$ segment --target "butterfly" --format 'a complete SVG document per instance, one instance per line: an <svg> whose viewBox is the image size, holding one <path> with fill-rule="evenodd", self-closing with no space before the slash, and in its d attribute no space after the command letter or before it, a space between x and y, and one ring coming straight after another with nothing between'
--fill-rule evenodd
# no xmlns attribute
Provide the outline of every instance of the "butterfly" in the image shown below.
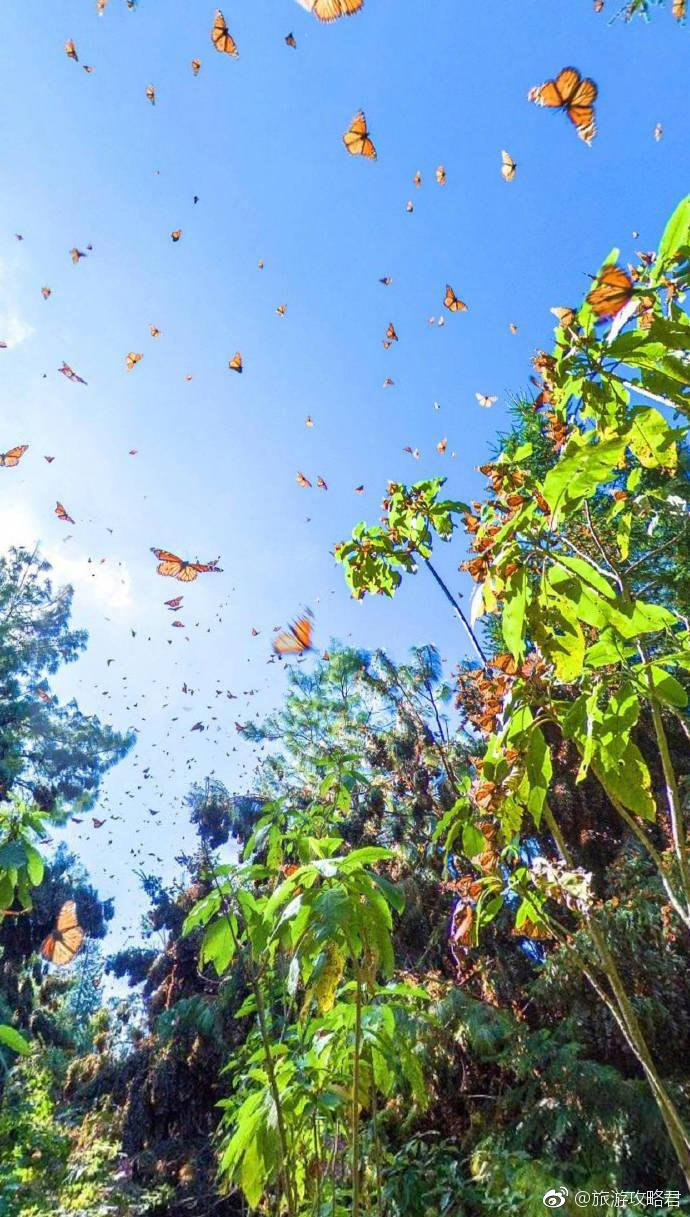
<svg viewBox="0 0 690 1217"><path fill-rule="evenodd" d="M484 408L489 408L499 399L495 396L489 396L476 392L475 396L480 406Z"/></svg>
<svg viewBox="0 0 690 1217"><path fill-rule="evenodd" d="M311 488L312 484L306 477L305 475L298 471L296 478L297 482L300 487L307 488Z"/></svg>
<svg viewBox="0 0 690 1217"><path fill-rule="evenodd" d="M672 16L679 22L685 20L687 9L687 0L673 0L672 7Z"/></svg>
<svg viewBox="0 0 690 1217"><path fill-rule="evenodd" d="M170 236L174 243L178 242L182 234L182 230L178 229L171 232Z"/></svg>
<svg viewBox="0 0 690 1217"><path fill-rule="evenodd" d="M56 503L55 512L56 516L63 522L67 522L73 524L75 523L74 519L68 514L62 503L58 501Z"/></svg>
<svg viewBox="0 0 690 1217"><path fill-rule="evenodd" d="M87 254L75 247L70 250L70 254L72 261L76 265L81 258L85 258Z"/></svg>
<svg viewBox="0 0 690 1217"><path fill-rule="evenodd" d="M280 316L285 316L286 312L286 304L280 304L276 309L276 313Z"/></svg>
<svg viewBox="0 0 690 1217"><path fill-rule="evenodd" d="M438 451L441 455L445 454L447 447L447 438L444 438L438 442L436 446Z"/></svg>
<svg viewBox="0 0 690 1217"><path fill-rule="evenodd" d="M364 113L361 109L354 117L350 126L343 136L343 141L348 152L352 155L361 155L368 159L377 160L377 154L369 133Z"/></svg>
<svg viewBox="0 0 690 1217"><path fill-rule="evenodd" d="M76 62L78 62L78 56L75 45L74 41L70 39L65 42L65 52L68 57L72 59Z"/></svg>
<svg viewBox="0 0 690 1217"><path fill-rule="evenodd" d="M393 341L399 341L398 336L395 330L393 323L389 323L389 325L386 334L386 338L389 343Z"/></svg>
<svg viewBox="0 0 690 1217"><path fill-rule="evenodd" d="M82 945L84 938L84 931L78 923L75 900L69 900L64 902L58 914L55 928L44 940L40 948L40 953L45 960L59 967L67 966L72 962Z"/></svg>
<svg viewBox="0 0 690 1217"><path fill-rule="evenodd" d="M285 44L294 49L297 49L297 44L293 34L290 33L284 38Z"/></svg>
<svg viewBox="0 0 690 1217"><path fill-rule="evenodd" d="M385 276L380 278L379 277L379 281L382 285L387 286L391 285L392 281L393 281L391 276Z"/></svg>
<svg viewBox="0 0 690 1217"><path fill-rule="evenodd" d="M161 332L155 325L151 324L150 327L150 333L152 338L158 338L161 334Z"/></svg>
<svg viewBox="0 0 690 1217"><path fill-rule="evenodd" d="M198 59L192 59L191 64L192 70L195 77L198 76L201 66L201 61Z"/></svg>
<svg viewBox="0 0 690 1217"><path fill-rule="evenodd" d="M4 453L0 453L0 467L15 467L19 462L24 453L27 451L29 445L25 444L14 447Z"/></svg>
<svg viewBox="0 0 690 1217"><path fill-rule="evenodd" d="M439 185L446 185L446 171L443 165L439 165L435 172L436 180Z"/></svg>
<svg viewBox="0 0 690 1217"><path fill-rule="evenodd" d="M317 478L317 487L321 489L326 491L328 490L328 486L324 479L319 475Z"/></svg>
<svg viewBox="0 0 690 1217"><path fill-rule="evenodd" d="M308 414L305 420L305 425L310 428L314 426L314 422L311 416L309 415Z"/></svg>
<svg viewBox="0 0 690 1217"><path fill-rule="evenodd" d="M603 268L595 281L594 286L588 294L586 300L595 314L600 318L612 317L626 305L633 295L633 284L629 275L614 263Z"/></svg>
<svg viewBox="0 0 690 1217"><path fill-rule="evenodd" d="M593 104L598 94L597 84L589 78L582 78L578 70L572 67L565 67L554 80L550 80L530 90L527 98L541 106L563 109L575 127L579 137L589 145L596 134L596 127Z"/></svg>
<svg viewBox="0 0 690 1217"><path fill-rule="evenodd" d="M152 546L151 551L158 560L157 573L162 576L175 578L183 582L195 581L199 573L223 573L217 565L219 558L207 563L191 562L180 558L169 551L158 549Z"/></svg>
<svg viewBox="0 0 690 1217"><path fill-rule="evenodd" d="M152 105L155 105L155 90L153 85L148 85L145 92L146 98L150 101Z"/></svg>
<svg viewBox="0 0 690 1217"><path fill-rule="evenodd" d="M417 171L414 176L413 183L416 187L420 187L422 182L421 172Z"/></svg>
<svg viewBox="0 0 690 1217"><path fill-rule="evenodd" d="M52 293L50 287L41 287L41 294L46 301Z"/></svg>
<svg viewBox="0 0 690 1217"><path fill-rule="evenodd" d="M411 200L407 200L409 201L406 204L406 212L411 214L414 210L414 206Z"/></svg>
<svg viewBox="0 0 690 1217"><path fill-rule="evenodd" d="M44 458L48 464L53 462L55 458L51 455L45 455Z"/></svg>
<svg viewBox="0 0 690 1217"><path fill-rule="evenodd" d="M450 285L446 283L446 291L444 301L444 305L450 312L459 312L468 311L468 307L463 301L458 298Z"/></svg>
<svg viewBox="0 0 690 1217"><path fill-rule="evenodd" d="M363 483L359 486L355 486L355 494L364 494L364 483L362 482Z"/></svg>
<svg viewBox="0 0 690 1217"><path fill-rule="evenodd" d="M517 166L508 152L503 149L501 153L502 160L501 173L504 179L508 182L512 181L515 177Z"/></svg>
<svg viewBox="0 0 690 1217"><path fill-rule="evenodd" d="M312 649L312 625L308 616L304 616L289 625L288 630L280 633L273 640L273 649L278 655L301 654Z"/></svg>
<svg viewBox="0 0 690 1217"><path fill-rule="evenodd" d="M125 361L127 370L131 371L135 366L144 356L140 353L131 352L126 355Z"/></svg>
<svg viewBox="0 0 690 1217"><path fill-rule="evenodd" d="M164 602L165 606L167 606L172 612L176 611L180 608L183 598L182 594Z"/></svg>
<svg viewBox="0 0 690 1217"><path fill-rule="evenodd" d="M329 22L345 16L354 14L362 9L365 0L298 0L302 7L311 12L320 20L324 22Z"/></svg>
<svg viewBox="0 0 690 1217"><path fill-rule="evenodd" d="M237 351L234 356L229 361L229 369L242 374L243 368L242 355Z"/></svg>
<svg viewBox="0 0 690 1217"><path fill-rule="evenodd" d="M216 12L214 22L211 31L211 39L216 50L230 55L234 57L238 57L238 51L236 43L230 34L222 13L219 9Z"/></svg>
<svg viewBox="0 0 690 1217"><path fill-rule="evenodd" d="M62 366L57 370L67 377L71 381L86 385L88 383L73 371L70 366L63 361Z"/></svg>
<svg viewBox="0 0 690 1217"><path fill-rule="evenodd" d="M558 306L550 308L550 312L557 318L560 327L567 329L571 328L576 319L576 313L572 308Z"/></svg>

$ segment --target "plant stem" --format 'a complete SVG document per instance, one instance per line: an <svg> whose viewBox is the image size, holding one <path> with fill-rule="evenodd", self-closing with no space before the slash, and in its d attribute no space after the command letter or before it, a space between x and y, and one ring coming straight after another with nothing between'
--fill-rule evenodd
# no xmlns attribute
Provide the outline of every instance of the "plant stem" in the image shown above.
<svg viewBox="0 0 690 1217"><path fill-rule="evenodd" d="M481 662L483 667L487 667L488 661L472 628L455 597L454 597L441 577L435 569L427 557L424 561L427 567L446 597L450 602L461 622L475 651Z"/></svg>
<svg viewBox="0 0 690 1217"><path fill-rule="evenodd" d="M352 1163L352 1217L359 1217L360 1199L359 1134L359 1101L360 1079L361 1029L362 995L361 980L358 972L356 983L355 1028L351 1125Z"/></svg>

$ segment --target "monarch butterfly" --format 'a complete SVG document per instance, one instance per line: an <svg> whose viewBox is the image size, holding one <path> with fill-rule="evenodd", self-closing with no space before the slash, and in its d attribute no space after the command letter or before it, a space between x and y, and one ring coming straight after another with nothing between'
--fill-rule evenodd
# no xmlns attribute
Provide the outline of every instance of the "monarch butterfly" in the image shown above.
<svg viewBox="0 0 690 1217"><path fill-rule="evenodd" d="M326 482L320 474L317 478L317 487L321 489L326 491L328 490L328 486Z"/></svg>
<svg viewBox="0 0 690 1217"><path fill-rule="evenodd" d="M501 153L502 159L501 173L504 179L508 182L512 181L515 177L517 166L508 152L503 149Z"/></svg>
<svg viewBox="0 0 690 1217"><path fill-rule="evenodd" d="M283 317L286 313L286 304L280 304L276 309L276 314Z"/></svg>
<svg viewBox="0 0 690 1217"><path fill-rule="evenodd" d="M386 276L379 278L379 281L382 285L387 286L391 285L392 281L393 281L391 276L386 275Z"/></svg>
<svg viewBox="0 0 690 1217"><path fill-rule="evenodd" d="M40 948L40 953L45 960L59 967L67 966L72 962L82 945L84 938L84 931L77 920L76 905L73 899L64 902L58 914L55 928L44 940Z"/></svg>
<svg viewBox="0 0 690 1217"><path fill-rule="evenodd" d="M414 176L413 183L416 187L420 187L422 182L421 172L417 171Z"/></svg>
<svg viewBox="0 0 690 1217"><path fill-rule="evenodd" d="M589 145L596 134L596 127L593 104L598 94L598 88L594 81L587 78L583 79L578 70L572 67L566 67L560 72L555 80L550 80L530 90L527 98L541 106L563 109L575 127L579 137Z"/></svg>
<svg viewBox="0 0 690 1217"><path fill-rule="evenodd" d="M345 16L354 14L362 9L365 0L298 0L302 7L311 12L320 20L324 22L329 22Z"/></svg>
<svg viewBox="0 0 690 1217"><path fill-rule="evenodd" d="M369 133L364 113L361 109L354 117L350 126L343 136L343 141L348 152L352 155L361 155L368 159L377 160L377 154Z"/></svg>
<svg viewBox="0 0 690 1217"><path fill-rule="evenodd" d="M15 467L19 462L24 453L27 451L29 445L26 444L15 447L4 453L0 453L0 467Z"/></svg>
<svg viewBox="0 0 690 1217"><path fill-rule="evenodd" d="M86 385L88 383L73 371L70 366L63 361L62 366L57 370L67 377L71 381Z"/></svg>
<svg viewBox="0 0 690 1217"><path fill-rule="evenodd" d="M157 338L161 335L161 331L155 325L151 324L150 327L150 333L152 338Z"/></svg>
<svg viewBox="0 0 690 1217"><path fill-rule="evenodd" d="M411 200L407 200L409 201L406 204L406 211L408 214L413 212L414 210L414 206Z"/></svg>
<svg viewBox="0 0 690 1217"><path fill-rule="evenodd" d="M125 361L127 370L131 371L144 356L140 353L131 352L126 355Z"/></svg>
<svg viewBox="0 0 690 1217"><path fill-rule="evenodd" d="M446 184L446 171L443 165L439 165L435 172L436 179L438 184L442 186Z"/></svg>
<svg viewBox="0 0 690 1217"><path fill-rule="evenodd" d="M173 612L177 611L180 607L184 597L180 595L164 602L165 606L169 608Z"/></svg>
<svg viewBox="0 0 690 1217"><path fill-rule="evenodd" d="M78 62L78 56L75 45L74 41L70 39L65 42L65 52L68 57L72 59L76 62Z"/></svg>
<svg viewBox="0 0 690 1217"><path fill-rule="evenodd" d="M53 462L55 458L51 455L44 455L44 458L48 464Z"/></svg>
<svg viewBox="0 0 690 1217"><path fill-rule="evenodd" d="M309 617L304 616L289 625L288 630L280 633L273 639L273 649L278 655L301 654L312 649L312 626Z"/></svg>
<svg viewBox="0 0 690 1217"><path fill-rule="evenodd" d="M151 551L158 560L157 573L162 576L175 578L183 582L195 581L199 573L223 573L217 564L219 559L212 560L208 563L191 562L183 559L168 551L152 547Z"/></svg>
<svg viewBox="0 0 690 1217"><path fill-rule="evenodd" d="M450 312L459 312L468 311L468 307L463 301L458 298L450 285L446 283L446 289L444 301L444 305Z"/></svg>
<svg viewBox="0 0 690 1217"><path fill-rule="evenodd" d="M80 259L85 258L87 254L75 247L70 250L70 255L72 260L74 264L77 264Z"/></svg>
<svg viewBox="0 0 690 1217"><path fill-rule="evenodd" d="M626 305L633 295L633 284L629 275L614 263L603 268L596 280L594 286L587 296L586 301L599 318L613 317L617 313Z"/></svg>
<svg viewBox="0 0 690 1217"><path fill-rule="evenodd" d="M549 310L557 319L560 327L564 329L570 329L576 320L576 313L572 308L566 307L554 307Z"/></svg>
<svg viewBox="0 0 690 1217"><path fill-rule="evenodd" d="M386 333L386 337L389 342L398 341L398 337L394 327L393 323L389 323L389 325Z"/></svg>
<svg viewBox="0 0 690 1217"><path fill-rule="evenodd" d="M311 488L312 484L306 477L304 474L298 471L296 478L298 485L304 488Z"/></svg>
<svg viewBox="0 0 690 1217"><path fill-rule="evenodd" d="M49 298L53 291L48 287L41 287L41 293L45 301Z"/></svg>
<svg viewBox="0 0 690 1217"><path fill-rule="evenodd" d="M284 38L285 44L294 49L297 49L297 44L293 34L290 33Z"/></svg>
<svg viewBox="0 0 690 1217"><path fill-rule="evenodd" d="M58 501L56 503L55 512L56 516L63 522L67 522L73 524L75 523L74 519L68 514L62 503Z"/></svg>
<svg viewBox="0 0 690 1217"><path fill-rule="evenodd" d="M146 98L152 103L150 104L155 105L155 90L153 85L148 85L145 92Z"/></svg>
<svg viewBox="0 0 690 1217"><path fill-rule="evenodd" d="M680 22L685 20L687 9L687 0L673 0L672 7L672 14L675 19Z"/></svg>
<svg viewBox="0 0 690 1217"><path fill-rule="evenodd" d="M243 369L242 355L237 351L234 356L229 361L229 369L241 374Z"/></svg>
<svg viewBox="0 0 690 1217"><path fill-rule="evenodd" d="M305 425L309 428L310 428L314 426L314 421L311 415L307 415L306 419L305 420Z"/></svg>
<svg viewBox="0 0 690 1217"><path fill-rule="evenodd" d="M201 61L198 59L192 59L191 64L192 70L195 77L198 76L201 66Z"/></svg>
<svg viewBox="0 0 690 1217"><path fill-rule="evenodd" d="M216 12L214 22L211 31L211 39L216 50L220 52L226 53L234 57L238 57L238 51L236 43L230 34L222 13L219 9Z"/></svg>
<svg viewBox="0 0 690 1217"><path fill-rule="evenodd" d="M475 396L480 406L484 408L489 408L498 400L496 396L489 396L476 392Z"/></svg>
<svg viewBox="0 0 690 1217"><path fill-rule="evenodd" d="M178 242L182 234L182 230L178 229L171 232L170 236L174 243Z"/></svg>

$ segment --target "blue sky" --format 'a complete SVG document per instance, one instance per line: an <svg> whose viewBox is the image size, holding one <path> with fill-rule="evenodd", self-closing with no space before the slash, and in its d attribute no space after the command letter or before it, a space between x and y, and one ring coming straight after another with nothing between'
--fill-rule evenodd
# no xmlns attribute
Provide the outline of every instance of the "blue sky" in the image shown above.
<svg viewBox="0 0 690 1217"><path fill-rule="evenodd" d="M422 575L390 601L351 602L329 552L361 516L374 521L385 482L447 473L454 498L481 494L478 473L512 398L528 385L530 354L552 342L550 306L576 304L609 248L653 249L665 218L690 182L686 87L689 32L660 10L651 24L609 24L615 5L596 15L589 0L368 0L360 16L323 27L291 0L227 0L223 11L241 52L238 61L215 53L209 38L213 3L143 0L135 13L113 0L99 19L93 0L38 0L1 6L3 188L0 207L0 356L3 414L0 448L31 444L19 468L0 471L0 543L41 541L58 579L75 583L75 621L92 635L88 655L60 676L56 689L118 725L141 731L136 751L107 779L106 827L68 831L104 894L122 896L117 925L127 928L140 905L131 871L134 859L171 875L174 855L189 839L179 801L191 782L214 770L232 788L244 788L253 758L232 724L279 702L285 684L278 665L267 666L272 628L311 604L321 647L333 636L402 656L411 644L434 640L452 665L464 654L464 636ZM587 149L565 118L527 103L526 92L571 62L599 83L598 138ZM220 556L224 571L186 588L155 576L152 544L203 560ZM341 134L362 106L380 156L375 165L345 154ZM470 309L435 327L447 281ZM454 587L472 591L456 572L458 547L441 552L438 565ZM174 630L163 600L183 591L185 630ZM499 174L502 147L518 162L517 179L508 185ZM296 471L328 482L328 493L297 487ZM81 387L56 373L63 359L89 382ZM57 498L76 519L63 526L53 514ZM380 342L392 320L400 339L389 351ZM477 407L477 390L500 398L491 411ZM235 349L244 355L243 376L227 371ZM230 703L215 689L257 692ZM129 350L145 356L130 374L123 363ZM68 37L76 43L79 65L63 54ZM69 249L94 250L73 267ZM447 169L445 188L433 179L439 162ZM402 453L405 444L421 450L419 462ZM209 726L203 735L188 730L199 719Z"/></svg>

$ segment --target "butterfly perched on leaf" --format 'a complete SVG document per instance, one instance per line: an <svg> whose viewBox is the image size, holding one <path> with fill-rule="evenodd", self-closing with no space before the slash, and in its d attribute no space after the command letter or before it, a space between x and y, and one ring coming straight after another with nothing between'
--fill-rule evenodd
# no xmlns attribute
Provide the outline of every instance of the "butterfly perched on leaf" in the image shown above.
<svg viewBox="0 0 690 1217"><path fill-rule="evenodd" d="M352 155L361 155L368 159L377 160L377 153L369 133L364 112L360 109L353 119L350 126L343 136L343 141L348 152Z"/></svg>
<svg viewBox="0 0 690 1217"><path fill-rule="evenodd" d="M126 369L130 372L143 357L142 353L129 352L125 359Z"/></svg>
<svg viewBox="0 0 690 1217"><path fill-rule="evenodd" d="M0 453L0 467L16 467L22 457L27 450L29 445L25 444L16 446L4 453Z"/></svg>
<svg viewBox="0 0 690 1217"><path fill-rule="evenodd" d="M230 34L221 10L216 10L214 22L211 31L211 39L216 50L219 52L225 53L237 58L239 53L235 41Z"/></svg>
<svg viewBox="0 0 690 1217"><path fill-rule="evenodd" d="M165 577L172 577L183 582L195 581L200 573L223 573L218 565L219 558L206 563L193 562L182 559L169 551L152 547L151 551L158 560L157 573Z"/></svg>
<svg viewBox="0 0 690 1217"><path fill-rule="evenodd" d="M273 649L278 655L301 654L312 649L312 625L309 616L303 616L295 622L290 624L287 630L277 634L273 641Z"/></svg>
<svg viewBox="0 0 690 1217"><path fill-rule="evenodd" d="M596 135L596 125L593 104L598 94L598 88L594 81L588 78L583 78L575 67L565 67L554 80L550 80L530 90L527 98L541 106L564 110L575 127L579 137L589 145Z"/></svg>
<svg viewBox="0 0 690 1217"><path fill-rule="evenodd" d="M311 12L320 20L324 22L329 22L346 16L355 14L363 8L364 0L296 0L302 7Z"/></svg>
<svg viewBox="0 0 690 1217"><path fill-rule="evenodd" d="M586 301L597 317L602 319L615 316L630 300L633 294L633 283L626 271L614 264L610 264L604 267L596 279L593 287L586 297Z"/></svg>
<svg viewBox="0 0 690 1217"><path fill-rule="evenodd" d="M444 301L444 305L450 312L461 312L468 311L468 305L458 298L450 285L446 283L446 289Z"/></svg>
<svg viewBox="0 0 690 1217"><path fill-rule="evenodd" d="M476 392L475 395L479 405L485 408L489 408L499 399L495 396L491 396Z"/></svg>
<svg viewBox="0 0 690 1217"><path fill-rule="evenodd" d="M242 355L237 351L234 356L229 361L229 369L242 374L243 368Z"/></svg>
<svg viewBox="0 0 690 1217"><path fill-rule="evenodd" d="M74 524L75 522L73 518L69 515L61 502L57 501L55 511L56 516L63 522Z"/></svg>
<svg viewBox="0 0 690 1217"><path fill-rule="evenodd" d="M504 179L508 182L512 181L515 177L517 166L513 159L507 151L502 150L501 154L502 160L501 173Z"/></svg>
<svg viewBox="0 0 690 1217"><path fill-rule="evenodd" d="M58 914L55 928L43 941L40 948L40 953L45 960L59 967L63 967L71 964L82 945L84 938L84 931L78 921L75 900L69 900L64 902Z"/></svg>

